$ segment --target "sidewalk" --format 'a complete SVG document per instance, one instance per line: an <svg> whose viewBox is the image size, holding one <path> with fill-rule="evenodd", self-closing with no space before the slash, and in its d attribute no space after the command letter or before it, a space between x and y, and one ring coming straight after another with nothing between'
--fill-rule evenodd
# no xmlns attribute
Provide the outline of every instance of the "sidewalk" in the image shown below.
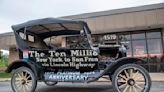
<svg viewBox="0 0 164 92"><path fill-rule="evenodd" d="M151 79L153 81L163 81L164 83L164 73L150 73Z"/></svg>
<svg viewBox="0 0 164 92"><path fill-rule="evenodd" d="M10 78L0 78L0 82L10 81L12 79Z"/></svg>
<svg viewBox="0 0 164 92"><path fill-rule="evenodd" d="M164 73L150 73L151 79L153 81L160 81L164 82ZM107 79L108 77L109 76L104 76L107 78L100 78L98 81L100 82L111 81ZM0 82L10 81L10 78L0 78Z"/></svg>

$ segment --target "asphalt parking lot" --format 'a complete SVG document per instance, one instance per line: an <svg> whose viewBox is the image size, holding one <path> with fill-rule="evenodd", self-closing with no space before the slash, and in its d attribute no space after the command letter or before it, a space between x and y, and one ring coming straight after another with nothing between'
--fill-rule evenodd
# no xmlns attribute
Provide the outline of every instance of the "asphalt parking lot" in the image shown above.
<svg viewBox="0 0 164 92"><path fill-rule="evenodd" d="M109 82L94 82L89 84L75 83L60 83L55 86L47 86L43 83L39 82L37 87L36 92L113 92L111 83ZM153 81L151 91L149 92L164 92L164 82L154 82ZM12 92L10 85L10 82L0 82L0 92Z"/></svg>

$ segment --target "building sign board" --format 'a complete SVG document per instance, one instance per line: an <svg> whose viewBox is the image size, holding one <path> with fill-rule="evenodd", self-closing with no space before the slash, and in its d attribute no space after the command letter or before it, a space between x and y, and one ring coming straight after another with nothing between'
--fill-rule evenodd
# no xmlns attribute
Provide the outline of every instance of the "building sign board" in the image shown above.
<svg viewBox="0 0 164 92"><path fill-rule="evenodd" d="M108 35L104 35L103 38L105 40L116 40L117 38L116 34L106 34Z"/></svg>

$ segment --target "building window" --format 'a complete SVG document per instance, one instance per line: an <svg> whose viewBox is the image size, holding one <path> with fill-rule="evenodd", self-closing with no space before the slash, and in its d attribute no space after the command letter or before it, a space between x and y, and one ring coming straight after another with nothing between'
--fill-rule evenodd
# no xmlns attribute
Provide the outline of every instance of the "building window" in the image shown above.
<svg viewBox="0 0 164 92"><path fill-rule="evenodd" d="M118 36L119 34L119 41L125 43L126 43L127 49L127 53L128 57L134 57L141 58L147 61L146 63L145 63L140 64L145 67L149 72L164 72L164 66L163 49L162 38L161 34L160 29L157 29L153 30L138 32L130 32L126 34L119 33Z"/></svg>
<svg viewBox="0 0 164 92"><path fill-rule="evenodd" d="M149 39L156 38L161 38L161 32L147 32L146 35L148 39L151 38Z"/></svg>
<svg viewBox="0 0 164 92"><path fill-rule="evenodd" d="M146 39L145 38L145 33L136 33L138 34L135 33L130 34L132 35L132 40Z"/></svg>
<svg viewBox="0 0 164 92"><path fill-rule="evenodd" d="M131 57L132 55L132 50L131 41L126 41L126 46L125 46L127 49L127 53L128 57Z"/></svg>
<svg viewBox="0 0 164 92"><path fill-rule="evenodd" d="M132 41L133 52L133 56L136 57L147 57L146 44L146 40L134 40L136 41Z"/></svg>
<svg viewBox="0 0 164 92"><path fill-rule="evenodd" d="M159 32L148 32L146 33L147 39L148 53L149 57L148 55L149 67L149 71L152 72L164 72L163 67L164 69L164 63L162 62L163 54L163 50L161 38L161 33Z"/></svg>
<svg viewBox="0 0 164 92"><path fill-rule="evenodd" d="M147 40L148 50L148 54L151 55L151 54L153 55L157 55L160 56L158 55L162 56L163 52L162 46L162 42L161 39L149 39Z"/></svg>

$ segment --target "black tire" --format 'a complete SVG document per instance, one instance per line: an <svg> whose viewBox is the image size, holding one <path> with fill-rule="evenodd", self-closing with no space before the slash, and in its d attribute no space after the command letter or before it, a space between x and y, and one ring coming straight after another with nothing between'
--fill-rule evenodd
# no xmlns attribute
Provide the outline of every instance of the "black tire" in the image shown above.
<svg viewBox="0 0 164 92"><path fill-rule="evenodd" d="M36 88L37 84L37 81L35 76L31 69L30 69L26 67L21 67L17 69L12 72L11 85L13 91L16 92L34 92Z"/></svg>
<svg viewBox="0 0 164 92"><path fill-rule="evenodd" d="M58 82L45 81L44 83L48 86L53 86L57 84Z"/></svg>
<svg viewBox="0 0 164 92"><path fill-rule="evenodd" d="M124 65L119 67L114 73L112 77L113 77L112 80L112 84L114 92L149 92L151 87L151 79L148 72L144 68L139 65L133 64L126 64Z"/></svg>

